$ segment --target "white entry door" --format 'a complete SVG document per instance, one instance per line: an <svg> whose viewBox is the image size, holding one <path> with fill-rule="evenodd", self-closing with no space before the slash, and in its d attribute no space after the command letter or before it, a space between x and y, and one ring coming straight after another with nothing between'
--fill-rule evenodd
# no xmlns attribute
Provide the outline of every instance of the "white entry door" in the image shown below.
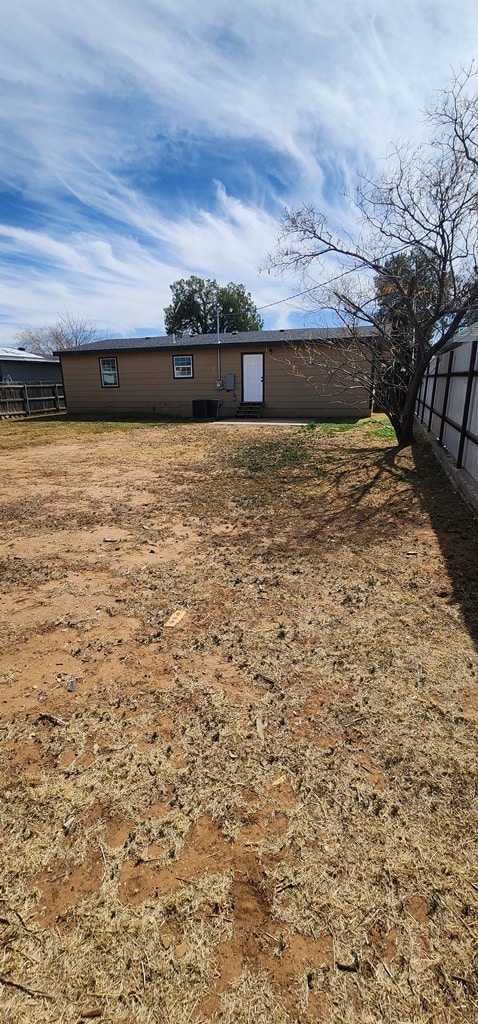
<svg viewBox="0 0 478 1024"><path fill-rule="evenodd" d="M253 354L243 354L243 402L263 402L263 353L255 353Z"/></svg>

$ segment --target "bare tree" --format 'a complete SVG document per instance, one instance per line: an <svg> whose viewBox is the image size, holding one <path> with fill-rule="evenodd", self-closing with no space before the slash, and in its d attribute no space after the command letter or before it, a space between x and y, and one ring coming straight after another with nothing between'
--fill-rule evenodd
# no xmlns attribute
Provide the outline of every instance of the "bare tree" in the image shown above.
<svg viewBox="0 0 478 1024"><path fill-rule="evenodd" d="M469 84L477 75L476 69L472 64L468 69L455 76L451 88L442 93L435 107L428 112L429 122L441 133L445 133L457 154L458 159L463 158L472 164L478 169L478 134L477 97L468 91Z"/></svg>
<svg viewBox="0 0 478 1024"><path fill-rule="evenodd" d="M49 355L56 351L79 347L97 340L97 331L87 320L81 317L76 317L66 313L63 317L61 314L53 324L40 327L27 327L18 333L16 337L20 345L32 352L41 355Z"/></svg>
<svg viewBox="0 0 478 1024"><path fill-rule="evenodd" d="M349 332L350 344L322 346L307 354L307 375L313 385L313 366L326 374L327 386L340 390L355 380L367 388L390 417L400 448L411 444L417 392L427 363L444 347L459 328L478 314L478 96L469 94L474 76L473 69L463 72L440 97L435 109L427 114L430 131L428 141L413 151L410 147L395 148L388 159L388 171L377 180L362 174L354 201L358 227L354 237L338 232L309 204L285 213L277 252L270 259L276 269L294 268L306 277L313 271L316 281L309 290L317 309L330 315Z"/></svg>

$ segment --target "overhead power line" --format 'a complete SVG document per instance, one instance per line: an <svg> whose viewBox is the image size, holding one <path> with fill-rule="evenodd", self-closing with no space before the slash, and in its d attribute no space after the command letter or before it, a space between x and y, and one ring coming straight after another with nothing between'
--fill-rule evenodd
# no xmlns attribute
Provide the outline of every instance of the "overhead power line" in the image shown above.
<svg viewBox="0 0 478 1024"><path fill-rule="evenodd" d="M283 299L277 300L258 308L258 311L289 301L294 298L302 296L318 290L332 284L337 281L342 279L347 276L356 272L356 268L354 267L342 270L339 274L332 277L327 281L313 286L300 292L294 294Z"/></svg>
<svg viewBox="0 0 478 1024"><path fill-rule="evenodd" d="M257 307L258 311L280 304L287 302L297 297L300 297L313 291L317 288L313 287L279 300L272 302L261 307Z"/></svg>

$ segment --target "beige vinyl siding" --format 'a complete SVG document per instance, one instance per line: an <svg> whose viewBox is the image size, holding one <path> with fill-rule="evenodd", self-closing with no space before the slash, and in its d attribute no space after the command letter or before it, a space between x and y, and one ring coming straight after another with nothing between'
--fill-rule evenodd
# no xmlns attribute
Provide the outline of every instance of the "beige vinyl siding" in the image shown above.
<svg viewBox="0 0 478 1024"><path fill-rule="evenodd" d="M225 383L227 373L235 374L235 391L215 388L218 375L218 349L187 348L130 352L119 350L101 353L62 353L62 364L68 413L97 415L104 416L139 415L149 417L191 417L193 399L217 399L221 400L220 417L227 418L234 415L242 399L242 354L248 352L246 348L224 346L219 350L220 376ZM363 416L368 414L369 400L364 388L355 388L344 394L324 393L309 385L300 374L294 374L291 367L283 365L287 359L298 364L301 373L308 371L290 352L278 346L272 348L256 345L248 351L264 353L264 416L288 418L323 418L329 416ZM102 387L99 360L103 356L117 358L119 387ZM194 378L173 378L173 354L193 356Z"/></svg>
<svg viewBox="0 0 478 1024"><path fill-rule="evenodd" d="M130 414L153 416L191 416L193 399L226 399L226 392L216 390L217 366L217 356L215 351L184 351L179 354L192 354L193 360L194 378L173 378L173 353L160 351L127 352L117 351L113 353L118 360L119 388L103 388L101 384L98 355L88 354L78 354L62 359L68 410L73 413ZM228 402L232 415L232 396Z"/></svg>
<svg viewBox="0 0 478 1024"><path fill-rule="evenodd" d="M329 375L322 373L320 367L310 367L304 362L298 349L293 350L285 346L267 349L264 367L264 400L268 413L272 416L315 418L361 416L368 416L370 402L367 390L359 385L344 389L330 384Z"/></svg>

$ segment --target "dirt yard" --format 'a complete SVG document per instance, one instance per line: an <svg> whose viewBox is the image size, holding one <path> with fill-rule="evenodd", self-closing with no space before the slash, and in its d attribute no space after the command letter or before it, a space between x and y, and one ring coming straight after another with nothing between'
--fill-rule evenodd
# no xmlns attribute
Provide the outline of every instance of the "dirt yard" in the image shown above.
<svg viewBox="0 0 478 1024"><path fill-rule="evenodd" d="M380 421L314 430L277 424L92 424L55 421L0 422L2 581L0 696L2 794L0 826L0 1019L3 1024L71 1024L91 1019L118 1024L339 1024L451 1024L478 1021L477 735L478 558L476 520L451 491L425 446L390 459L390 431Z"/></svg>

